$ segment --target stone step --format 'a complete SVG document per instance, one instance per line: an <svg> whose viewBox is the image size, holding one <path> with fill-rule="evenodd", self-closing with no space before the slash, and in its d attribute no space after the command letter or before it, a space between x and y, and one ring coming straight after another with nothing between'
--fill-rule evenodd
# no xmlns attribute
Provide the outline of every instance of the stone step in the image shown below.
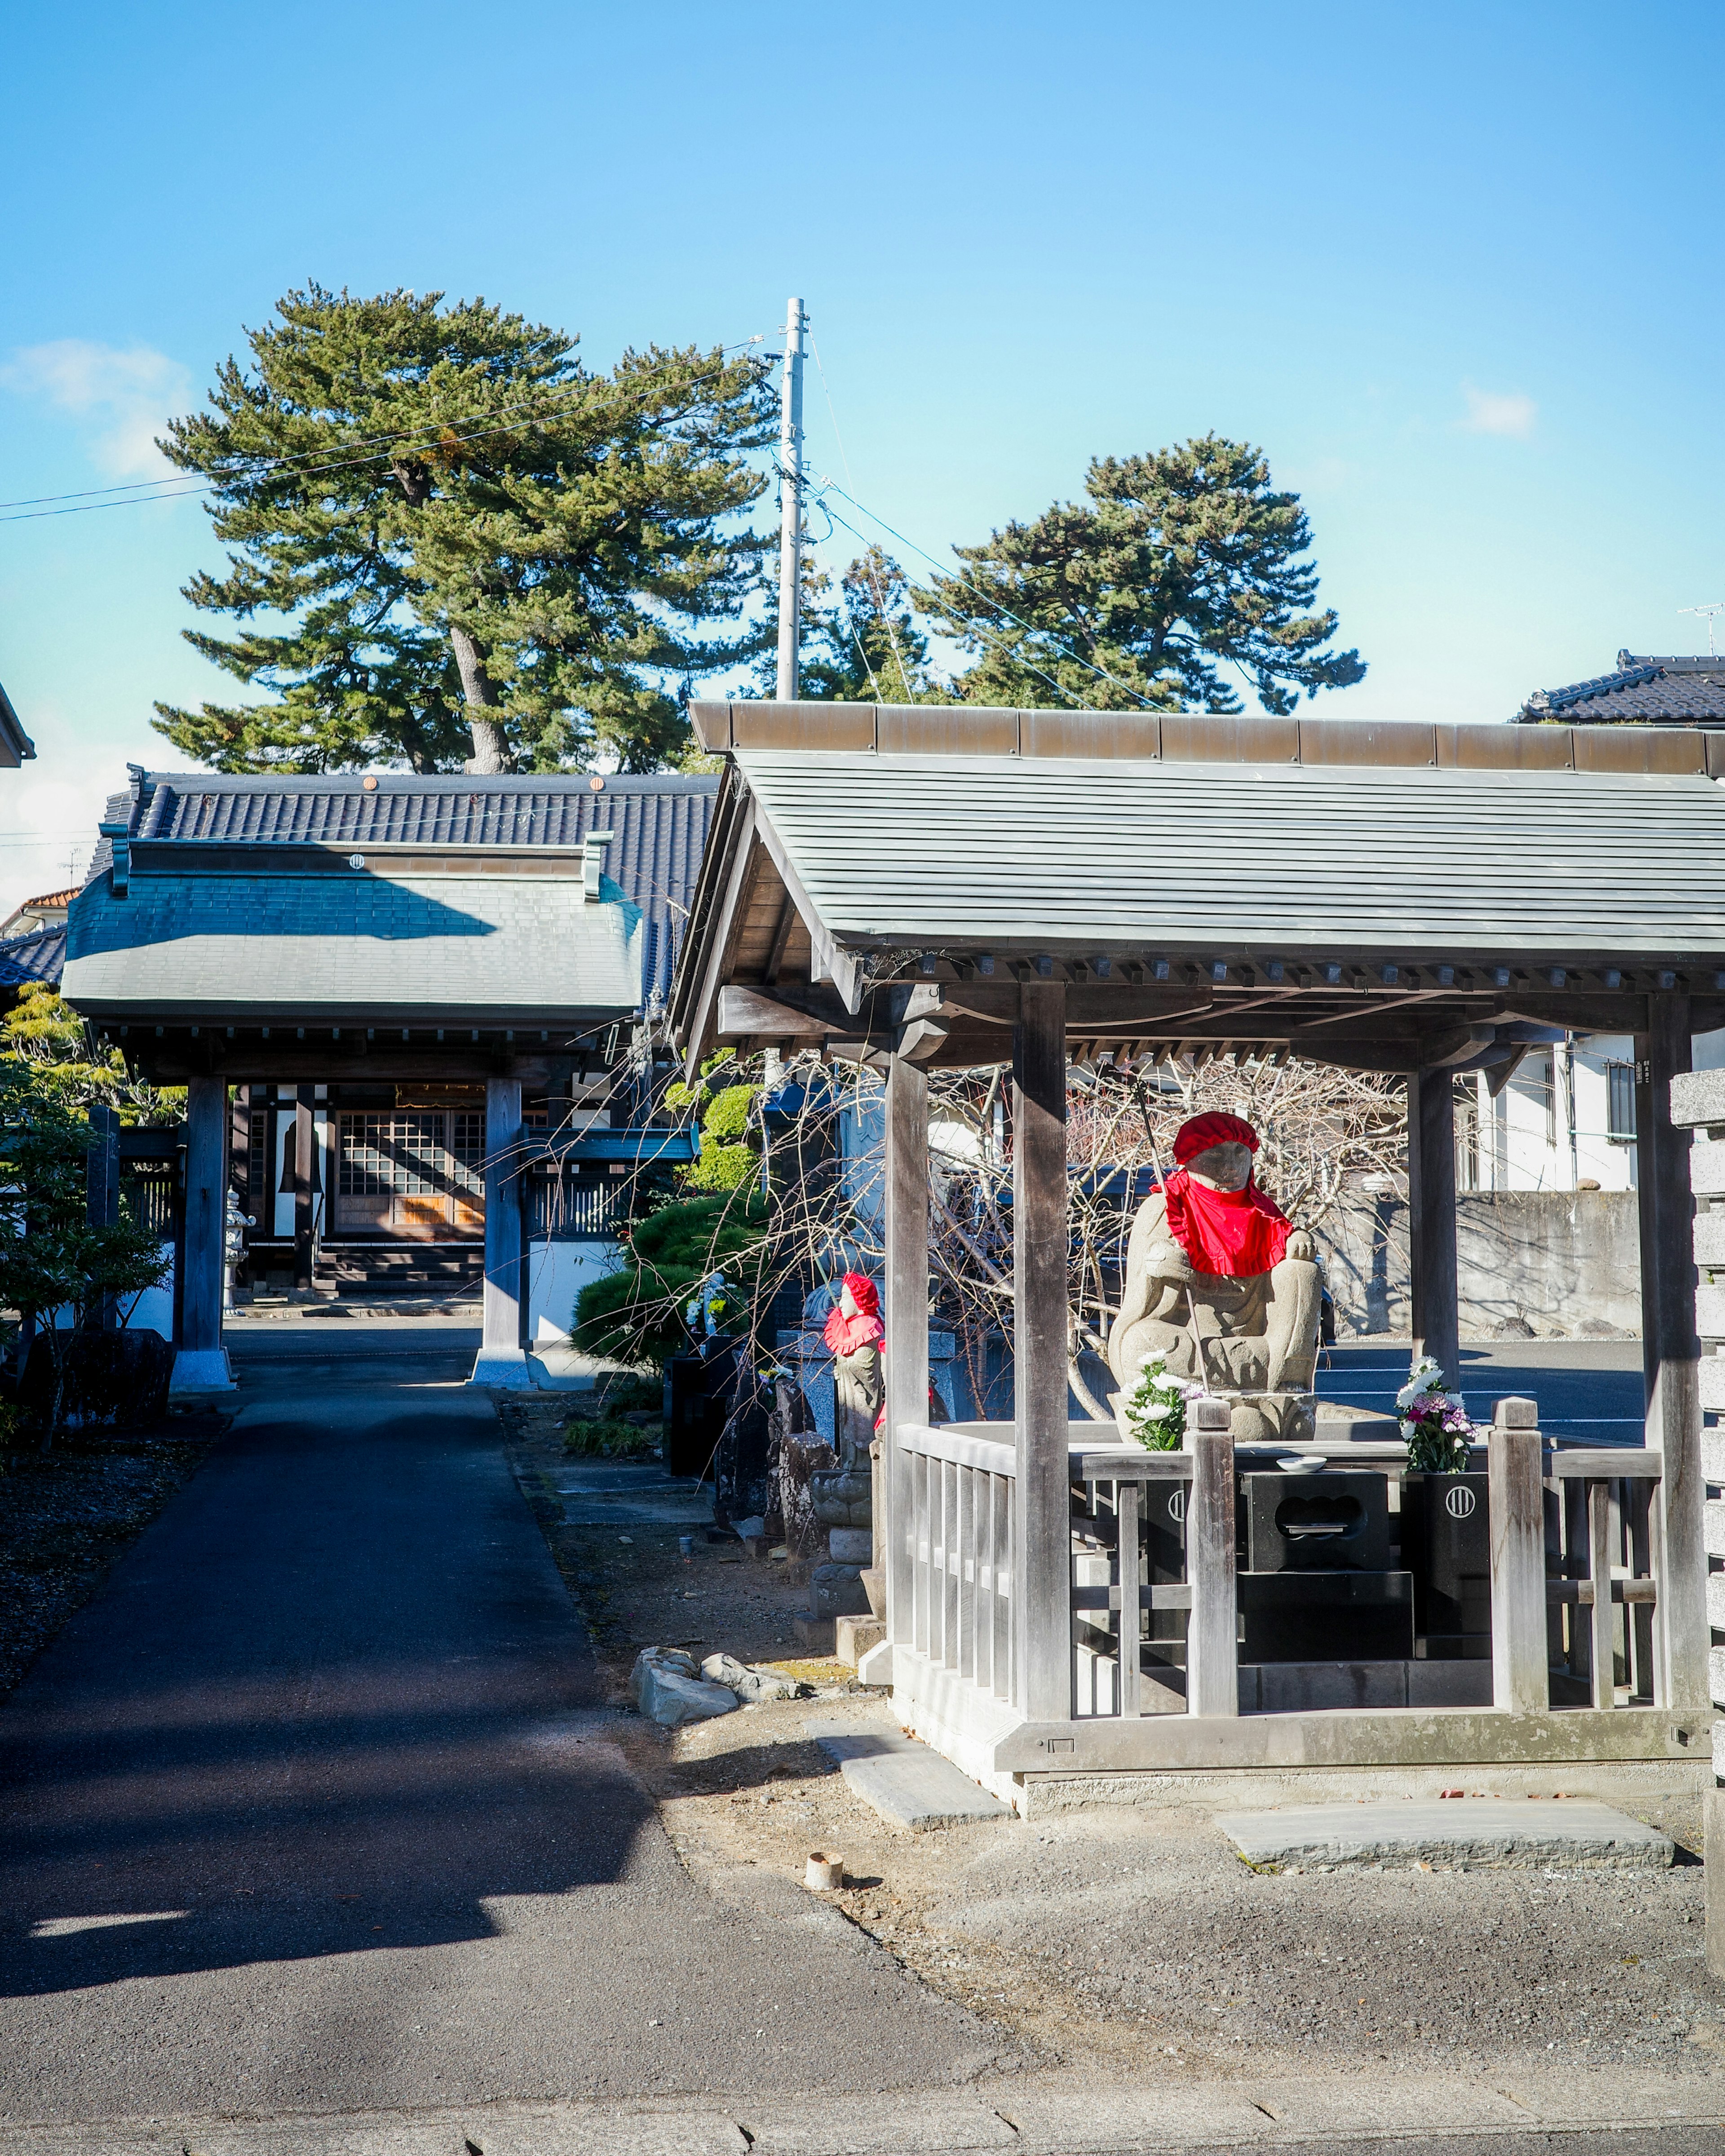
<svg viewBox="0 0 1725 2156"><path fill-rule="evenodd" d="M1697 1287L1696 1293L1696 1322L1697 1332L1704 1342L1725 1342L1725 1286L1704 1285Z"/></svg>
<svg viewBox="0 0 1725 2156"><path fill-rule="evenodd" d="M1710 1628L1725 1632L1725 1573L1709 1574L1706 1585L1707 1613Z"/></svg>
<svg viewBox="0 0 1725 2156"><path fill-rule="evenodd" d="M1725 1414L1725 1355L1703 1353L1698 1365L1700 1404L1704 1411Z"/></svg>
<svg viewBox="0 0 1725 2156"><path fill-rule="evenodd" d="M1709 1500L1703 1505L1704 1545L1708 1556L1725 1557L1725 1501Z"/></svg>
<svg viewBox="0 0 1725 2156"><path fill-rule="evenodd" d="M1216 1824L1250 1863L1307 1867L1426 1864L1436 1868L1541 1868L1549 1866L1627 1869L1666 1869L1674 1861L1674 1845L1668 1835L1600 1802L1580 1799L1469 1799L1304 1806L1218 1815Z"/></svg>
<svg viewBox="0 0 1725 2156"><path fill-rule="evenodd" d="M1725 1142L1708 1141L1697 1137L1692 1143L1690 1153L1691 1189L1698 1197L1725 1195Z"/></svg>
<svg viewBox="0 0 1725 2156"><path fill-rule="evenodd" d="M981 1788L941 1754L886 1723L834 1719L806 1721L805 1732L838 1766L854 1793L885 1816L917 1831L958 1822L1011 1817L1010 1807Z"/></svg>

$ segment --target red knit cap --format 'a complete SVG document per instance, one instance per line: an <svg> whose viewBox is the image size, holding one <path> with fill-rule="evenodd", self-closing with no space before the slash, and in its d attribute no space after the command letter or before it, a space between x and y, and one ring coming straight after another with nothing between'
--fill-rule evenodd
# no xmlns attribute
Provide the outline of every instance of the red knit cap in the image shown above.
<svg viewBox="0 0 1725 2156"><path fill-rule="evenodd" d="M1225 1112L1210 1111L1193 1117L1182 1125L1174 1137L1173 1149L1175 1163L1182 1166L1199 1153L1215 1145L1231 1142L1244 1144L1255 1155L1260 1143L1257 1134L1250 1124L1240 1117Z"/></svg>

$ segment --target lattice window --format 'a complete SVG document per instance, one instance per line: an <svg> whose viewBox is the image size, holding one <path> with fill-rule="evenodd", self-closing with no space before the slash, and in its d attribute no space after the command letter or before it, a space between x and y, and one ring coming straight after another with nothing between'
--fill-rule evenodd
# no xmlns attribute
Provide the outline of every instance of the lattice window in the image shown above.
<svg viewBox="0 0 1725 2156"><path fill-rule="evenodd" d="M341 1116L338 1192L344 1196L418 1195L439 1194L448 1186L449 1163L443 1142L443 1117L440 1114L387 1113L347 1113Z"/></svg>
<svg viewBox="0 0 1725 2156"><path fill-rule="evenodd" d="M454 1111L450 1118L451 1180L457 1190L483 1196L485 1119L483 1110Z"/></svg>

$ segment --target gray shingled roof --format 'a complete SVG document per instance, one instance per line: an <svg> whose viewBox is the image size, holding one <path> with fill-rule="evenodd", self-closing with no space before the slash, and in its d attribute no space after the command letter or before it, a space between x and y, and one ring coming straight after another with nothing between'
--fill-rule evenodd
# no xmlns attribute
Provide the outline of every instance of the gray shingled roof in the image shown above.
<svg viewBox="0 0 1725 2156"><path fill-rule="evenodd" d="M1291 959L1369 952L1413 964L1491 952L1517 963L1647 953L1725 961L1725 791L1711 780L1520 771L1243 765L942 755L742 751L732 752L819 919L840 947Z"/></svg>
<svg viewBox="0 0 1725 2156"><path fill-rule="evenodd" d="M351 874L177 870L167 850L156 849L146 868L135 861L126 896L116 896L106 875L85 887L71 909L63 991L79 1010L93 1018L329 1023L367 1019L491 1027L624 1016L640 1005L644 916L607 878L598 901L585 901L578 879L497 873L495 865L469 874L378 873L387 857Z"/></svg>
<svg viewBox="0 0 1725 2156"><path fill-rule="evenodd" d="M1516 719L1523 723L1559 718L1566 724L1627 723L1725 726L1725 656L1640 656L1620 649L1615 672L1553 690L1536 691L1524 704Z"/></svg>
<svg viewBox="0 0 1725 2156"><path fill-rule="evenodd" d="M388 844L578 847L588 831L610 829L616 834L606 857L606 870L643 916L643 993L649 1002L667 993L705 843L718 779L701 775L605 776L598 790L586 775L478 777L385 773L290 777L148 772L133 766L133 786L110 799L105 821L126 823L133 838L179 842L299 844L362 849ZM105 875L112 859L105 838L91 857L90 880Z"/></svg>

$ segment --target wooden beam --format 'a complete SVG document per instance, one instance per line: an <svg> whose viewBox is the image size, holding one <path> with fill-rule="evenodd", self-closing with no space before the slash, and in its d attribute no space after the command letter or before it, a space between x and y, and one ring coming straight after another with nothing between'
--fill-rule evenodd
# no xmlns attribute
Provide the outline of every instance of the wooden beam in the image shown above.
<svg viewBox="0 0 1725 2156"><path fill-rule="evenodd" d="M1065 1718L1071 1713L1070 1536L1068 1453L1068 1241L1065 1107L1065 984L1057 981L1029 981L1019 985L1020 1013L1013 1036L1013 1121L1016 1483L1013 1591L1017 1626L1017 1705L1032 1720Z"/></svg>
<svg viewBox="0 0 1725 2156"><path fill-rule="evenodd" d="M1680 1712L1707 1706L1710 1635L1706 1604L1707 1558L1702 1527L1704 1496L1700 1455L1699 1346L1694 1326L1696 1273L1692 1239L1693 1201L1689 1183L1689 1132L1672 1126L1670 1112L1671 1079L1692 1067L1691 1005L1685 994L1657 992L1648 996L1648 1029L1636 1036L1637 1188L1642 1270L1641 1292L1647 1445L1663 1454L1664 1472L1655 1494L1653 1509L1661 1594L1657 1621L1662 1686L1660 1702Z"/></svg>
<svg viewBox="0 0 1725 2156"><path fill-rule="evenodd" d="M751 798L740 811L735 848L723 887L704 926L705 958L683 1035L685 1083L694 1082L710 1034L718 994L726 980L742 908L754 868L755 804Z"/></svg>
<svg viewBox="0 0 1725 2156"><path fill-rule="evenodd" d="M768 1038L815 1039L855 1033L855 1021L839 1009L824 1016L814 1014L793 1003L747 986L726 985L719 990L714 1030L716 1039Z"/></svg>
<svg viewBox="0 0 1725 2156"><path fill-rule="evenodd" d="M769 819L762 818L757 821L757 832L810 936L811 968L814 977L831 978L852 1014L860 1011L867 979L859 955L840 949L826 927L779 835Z"/></svg>
<svg viewBox="0 0 1725 2156"><path fill-rule="evenodd" d="M887 1419L880 1480L884 1518L875 1522L876 1563L886 1553L888 1640L908 1646L913 1639L912 1564L906 1538L911 1522L911 1463L900 1450L898 1432L907 1425L926 1425L928 1417L928 1241L927 1080L921 1068L895 1057L889 1065L886 1083L885 1188L886 1377Z"/></svg>
<svg viewBox="0 0 1725 2156"><path fill-rule="evenodd" d="M763 980L768 986L777 982L792 930L798 917L795 902L788 891L783 900L763 973Z"/></svg>
<svg viewBox="0 0 1725 2156"><path fill-rule="evenodd" d="M1407 1078L1411 1327L1414 1359L1428 1353L1440 1364L1450 1385L1460 1384L1460 1361L1453 1077L1447 1067L1414 1072Z"/></svg>

